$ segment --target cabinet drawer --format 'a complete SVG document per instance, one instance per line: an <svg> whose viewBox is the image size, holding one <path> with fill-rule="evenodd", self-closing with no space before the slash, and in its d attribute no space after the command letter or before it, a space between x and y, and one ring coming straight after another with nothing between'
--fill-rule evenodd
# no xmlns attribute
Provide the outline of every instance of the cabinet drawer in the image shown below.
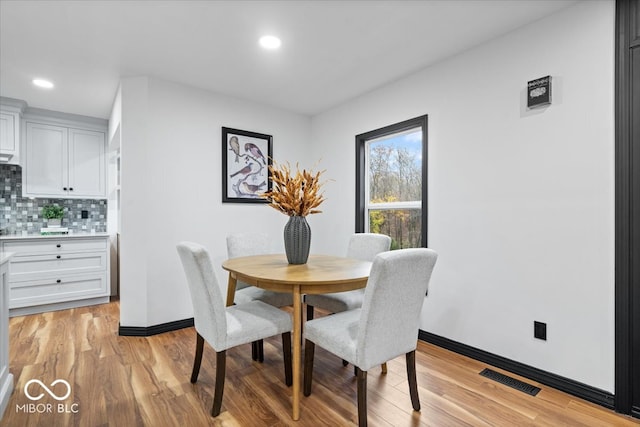
<svg viewBox="0 0 640 427"><path fill-rule="evenodd" d="M18 282L10 283L10 309L37 305L92 298L103 296L108 296L109 292L106 279L106 274L90 275L77 275L60 279L60 282L54 279L49 279L35 280L27 282Z"/></svg>
<svg viewBox="0 0 640 427"><path fill-rule="evenodd" d="M61 276L72 274L106 272L106 252L93 252L91 253L65 253L57 255L55 254L31 255L14 257L11 262L9 282L33 280L50 278L54 280Z"/></svg>
<svg viewBox="0 0 640 427"><path fill-rule="evenodd" d="M107 250L107 239L47 239L38 241L32 240L7 242L3 244L5 252L13 252L17 256L28 255L38 253L56 253L61 252L92 251Z"/></svg>

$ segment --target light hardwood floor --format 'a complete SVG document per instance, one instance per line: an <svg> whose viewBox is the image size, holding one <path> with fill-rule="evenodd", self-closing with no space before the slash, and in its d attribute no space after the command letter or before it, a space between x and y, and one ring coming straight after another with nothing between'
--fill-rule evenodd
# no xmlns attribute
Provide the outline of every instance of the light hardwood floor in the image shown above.
<svg viewBox="0 0 640 427"><path fill-rule="evenodd" d="M10 322L10 369L16 379L16 386L0 425L5 426L152 426L156 427L231 426L344 426L357 424L355 380L351 366L343 367L340 360L320 348L316 348L312 396L301 399L301 419L297 423L291 420L290 389L284 385L280 337L265 340L263 364L252 362L249 344L227 351L227 374L221 415L214 419L209 416L214 388L215 354L206 344L199 380L194 386L189 382L195 346L195 331L190 328L145 338L118 336L119 305L117 301L109 304L14 318ZM388 362L388 375L381 375L378 369L371 370L368 377L369 424L374 426L639 426L640 422L523 378L511 375L543 389L535 398L478 375L487 365L420 341L416 359L422 412L412 412L406 377L404 356ZM38 402L28 400L23 388L30 379L37 379L48 386L56 379L64 379L71 384L71 395L63 401L57 402L37 384L29 385L30 395L45 394ZM59 396L66 392L64 384L56 384L51 390ZM40 404L35 413L26 413L29 403Z"/></svg>

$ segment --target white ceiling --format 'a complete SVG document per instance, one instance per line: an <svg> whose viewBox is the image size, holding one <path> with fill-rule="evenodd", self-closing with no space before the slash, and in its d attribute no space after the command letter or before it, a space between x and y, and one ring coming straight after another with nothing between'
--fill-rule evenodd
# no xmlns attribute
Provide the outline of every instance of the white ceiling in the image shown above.
<svg viewBox="0 0 640 427"><path fill-rule="evenodd" d="M575 0L335 1L18 1L0 0L0 96L25 100L30 106L104 118L109 116L120 76L148 75L309 115L317 114L346 101L576 3ZM280 51L263 51L256 40L266 33L278 35L283 41ZM48 78L56 84L55 89L47 91L33 87L30 81L36 77Z"/></svg>

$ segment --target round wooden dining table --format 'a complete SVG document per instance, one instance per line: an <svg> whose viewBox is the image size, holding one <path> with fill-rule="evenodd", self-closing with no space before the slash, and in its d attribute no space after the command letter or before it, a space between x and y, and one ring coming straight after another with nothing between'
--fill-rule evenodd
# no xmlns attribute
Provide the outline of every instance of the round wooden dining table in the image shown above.
<svg viewBox="0 0 640 427"><path fill-rule="evenodd" d="M293 373L292 416L293 420L298 420L300 416L300 383L302 314L301 299L302 294L314 294L347 291L365 287L371 268L371 262L349 258L323 255L310 255L307 263L297 265L289 264L284 254L269 254L234 258L224 261L222 265L223 269L229 272L227 299L227 306L232 305L234 300L236 284L238 280L267 290L292 293L293 297L293 356L292 367Z"/></svg>

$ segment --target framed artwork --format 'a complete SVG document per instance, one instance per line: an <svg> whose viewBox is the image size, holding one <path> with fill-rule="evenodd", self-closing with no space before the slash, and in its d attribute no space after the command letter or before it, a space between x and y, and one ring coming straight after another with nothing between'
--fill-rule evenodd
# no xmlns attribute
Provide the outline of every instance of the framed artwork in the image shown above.
<svg viewBox="0 0 640 427"><path fill-rule="evenodd" d="M272 184L269 173L268 166L272 164L272 136L248 131L222 127L222 188L223 202L238 203L269 203L267 199L260 197L261 194L271 190Z"/></svg>

